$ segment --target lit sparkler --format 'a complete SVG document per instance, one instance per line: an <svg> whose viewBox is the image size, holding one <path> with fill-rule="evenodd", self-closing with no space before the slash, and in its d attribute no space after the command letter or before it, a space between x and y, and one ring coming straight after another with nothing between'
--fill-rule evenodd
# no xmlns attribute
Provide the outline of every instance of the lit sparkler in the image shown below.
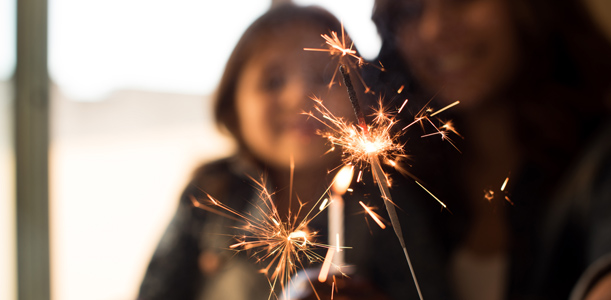
<svg viewBox="0 0 611 300"><path fill-rule="evenodd" d="M362 167L367 165L371 166L373 176L378 185L396 235L402 247L420 297L423 299L405 244L397 213L389 189L390 181L380 166L380 159L387 161L393 161L405 155L403 151L403 145L399 143L398 135L392 135L390 131L394 124L395 120L389 117L380 106L372 127L367 125L349 75L345 67L341 64L340 71L344 78L344 82L347 88L349 97L354 109L358 122L358 127L347 123L343 119L335 117L332 113L325 108L320 99L314 99L317 103L314 108L322 115L322 119L310 112L309 115L326 125L332 130L328 133L321 132L322 136L328 139L334 145L341 145L345 154L344 158L347 163L358 164Z"/></svg>
<svg viewBox="0 0 611 300"><path fill-rule="evenodd" d="M398 153L402 153L403 147L398 145L390 138L385 138L389 136L387 130L392 127L392 123L382 129L381 132L377 130L370 132L362 112L348 72L343 66L340 66L340 72L342 73L349 97L355 111L359 125L361 129L363 138L365 142L363 147L367 155L367 160L371 166L373 176L378 185L383 200L391 221L395 233L400 243L405 255L407 261L419 296L421 300L423 297L406 247L396 209L389 190L390 183L380 164L380 156L384 157L381 153ZM382 109L380 107L380 111L373 122L393 122L389 118L385 117L385 114L381 113ZM380 133L384 140L376 139Z"/></svg>
<svg viewBox="0 0 611 300"><path fill-rule="evenodd" d="M385 110L380 99L380 106L370 127L366 122L346 67L342 62L346 57L356 59L356 66L362 66L363 61L352 47L346 47L343 26L341 41L336 32L331 32L331 36L327 35L321 35L326 43L327 49L305 48L303 50L328 52L332 57L340 57L340 64L339 69L342 74L349 96L357 118L358 126L347 123L344 119L336 117L323 105L321 99L314 97L315 109L322 117L318 117L311 112L306 114L327 126L331 130L327 132L319 131L320 135L329 140L333 146L329 151L333 151L335 146L342 146L345 165L351 164L362 168L370 166L374 180L378 186L395 232L403 250L420 298L423 299L407 250L394 204L389 189L391 185L389 177L383 170L381 164L382 162L392 166L406 175L414 176L399 168L398 162L408 157L404 151L404 146L400 141L401 133L392 133L397 122L393 116ZM426 134L421 137L440 135L443 140L447 141L460 152L448 136L450 132L458 135L451 121L443 122L437 119L442 124L438 126L431 120L434 116L458 104L458 101L435 112L430 107L426 106L417 114L414 122L404 127L403 131L415 124L420 123L424 130L424 121L435 127L435 132L431 134ZM428 193L446 209L446 205L416 181L418 185ZM365 93L370 92L369 88L357 73L359 79L365 88ZM363 208L376 220L375 216L369 208L362 203ZM329 86L333 84L337 73L336 68ZM358 172L357 183L361 180L362 172ZM401 112L408 100L406 100L397 113ZM402 85L397 92L401 93L404 87Z"/></svg>
<svg viewBox="0 0 611 300"><path fill-rule="evenodd" d="M396 112L392 112L383 106L380 98L379 106L375 111L372 122L367 125L355 92L345 68L340 68L348 80L345 83L358 120L358 127L344 119L336 116L324 106L322 99L315 97L311 98L317 103L313 106L317 113L309 112L304 112L304 114L320 122L328 129L317 132L331 143L332 147L329 152L334 151L336 146L342 147L344 164L358 166L361 170L369 166L373 169L378 169L379 178L374 177L377 182L391 187L391 181L389 177L382 169L375 166L383 163L392 167L402 173L415 179L417 184L437 201L441 205L447 209L446 205L425 188L412 174L401 168L401 162L407 160L408 156L404 150L404 145L400 140L404 131L415 124L421 123L422 127L429 123L435 130L435 134L442 134L447 137L449 131L456 132L450 120L441 126L436 126L431 119L432 109L426 106L417 114L413 122L399 130L395 129L399 123L396 117L403 109L407 103L407 99ZM357 182L362 181L362 171L358 171ZM447 107L436 112L438 113L448 108ZM455 103L449 106L459 104Z"/></svg>
<svg viewBox="0 0 611 300"><path fill-rule="evenodd" d="M324 257L314 251L320 248L329 248L330 246L315 242L318 233L309 228L309 223L328 207L328 203L319 207L319 202L323 201L322 196L314 206L302 216L302 211L305 206L303 202L299 201L299 207L294 215L290 212L286 221L281 217L272 198L273 194L268 191L264 182L254 180L259 193L258 197L260 204L254 206L254 210L249 212L242 212L234 209L208 195L208 198L200 202L195 197L191 197L192 204L197 207L237 221L243 225L235 227L245 233L235 237L236 242L228 247L233 250L240 251L248 250L252 252L252 256L266 266L259 271L266 275L270 283L272 291L270 298L279 282L283 294L286 290L298 268L305 270L304 265L323 261ZM323 195L328 193L329 188ZM312 283L310 282L315 293Z"/></svg>

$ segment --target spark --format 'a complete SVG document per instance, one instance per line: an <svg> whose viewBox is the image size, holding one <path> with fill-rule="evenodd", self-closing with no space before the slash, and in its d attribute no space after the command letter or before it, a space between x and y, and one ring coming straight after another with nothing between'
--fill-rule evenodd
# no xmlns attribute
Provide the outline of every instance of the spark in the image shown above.
<svg viewBox="0 0 611 300"><path fill-rule="evenodd" d="M362 201L359 201L359 203L364 209L378 225L380 228L385 229L386 227L386 225L380 220L380 216L376 213L369 207L365 205Z"/></svg>
<svg viewBox="0 0 611 300"><path fill-rule="evenodd" d="M456 130L452 121L442 122L438 118L437 120L443 124L440 126L438 126L431 120L432 114L430 114L433 110L425 106L426 109L423 108L416 116L413 121L401 130L405 130L418 123L424 130L424 124L430 124L435 130L435 132L422 135L421 137L423 138L436 135L440 135L442 141L446 141L460 153L462 153L454 143L447 133L451 132L455 134L462 138L462 136ZM438 113L454 105L449 105L444 108L436 112Z"/></svg>
<svg viewBox="0 0 611 300"><path fill-rule="evenodd" d="M450 138L448 133L451 132L457 135L462 138L453 125L452 121L442 122L439 118L434 118L442 124L441 126L436 126L431 118L440 113L446 110L459 104L461 102L456 100L454 103L450 104L435 112L432 108L428 106L428 103L416 114L413 121L401 130L406 130L416 124L420 124L423 129L425 128L425 124L429 124L435 131L432 133L422 135L421 137L427 137L437 135L441 136L442 141L446 141L452 146L460 153L462 153L458 147L454 143L452 139ZM433 98L428 102L430 102Z"/></svg>
<svg viewBox="0 0 611 300"><path fill-rule="evenodd" d="M397 94L399 94L403 91L404 87L404 85L401 85L399 89L397 90Z"/></svg>
<svg viewBox="0 0 611 300"><path fill-rule="evenodd" d="M402 105L397 112L399 114L400 114L407 103L408 101L408 99L406 99L403 103Z"/></svg>
<svg viewBox="0 0 611 300"><path fill-rule="evenodd" d="M460 102L461 101L456 101L452 103L453 104L448 105L445 107L435 112L430 115L432 117L446 110L459 104Z"/></svg>
<svg viewBox="0 0 611 300"><path fill-rule="evenodd" d="M440 204L445 208L447 209L447 207L445 203L444 203L440 200L433 194L420 183L421 182L415 181L420 187L430 195Z"/></svg>
<svg viewBox="0 0 611 300"><path fill-rule="evenodd" d="M462 135L459 134L455 128L453 122L450 120L443 123L444 124L440 127L447 131L452 132L458 136L462 138Z"/></svg>
<svg viewBox="0 0 611 300"><path fill-rule="evenodd" d="M506 187L509 180L509 176L508 175L502 185L500 190L503 191L504 191Z"/></svg>
<svg viewBox="0 0 611 300"><path fill-rule="evenodd" d="M328 198L325 198L321 204L319 208L320 211L324 210L327 206L326 206L328 202Z"/></svg>
<svg viewBox="0 0 611 300"><path fill-rule="evenodd" d="M392 166L395 167L397 166L397 163L396 162L391 160L392 161L388 161L387 163Z"/></svg>
<svg viewBox="0 0 611 300"><path fill-rule="evenodd" d="M346 37L343 25L343 22L341 25L341 40L336 31L331 31L330 35L326 34L321 34L321 36L325 41L327 48L304 48L305 51L312 51L327 52L334 56L349 56L357 60L360 65L365 61L361 57L357 55L357 51L353 49L353 42L347 47L346 41Z"/></svg>
<svg viewBox="0 0 611 300"><path fill-rule="evenodd" d="M499 194L503 193L503 197L509 204L514 205L513 201L509 198L508 192L506 190L509 180L510 175L508 175L503 182L500 188L500 192ZM495 191L491 189L487 189L485 190L484 191L484 199L485 199L489 202L491 202L495 197Z"/></svg>
<svg viewBox="0 0 611 300"><path fill-rule="evenodd" d="M493 200L494 196L494 191L490 189L484 191L485 193L484 198L490 202Z"/></svg>

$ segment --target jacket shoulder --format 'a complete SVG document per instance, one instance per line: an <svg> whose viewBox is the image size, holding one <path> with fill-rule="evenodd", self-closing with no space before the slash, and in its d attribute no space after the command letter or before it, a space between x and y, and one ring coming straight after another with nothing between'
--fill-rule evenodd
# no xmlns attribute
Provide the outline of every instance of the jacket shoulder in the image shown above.
<svg viewBox="0 0 611 300"><path fill-rule="evenodd" d="M217 199L223 199L230 191L231 186L237 181L241 181L243 179L235 171L237 162L235 157L229 157L203 164L196 168L193 173L190 181L183 195L183 199L191 195L198 197L206 197L209 195ZM189 201L191 199L184 199Z"/></svg>

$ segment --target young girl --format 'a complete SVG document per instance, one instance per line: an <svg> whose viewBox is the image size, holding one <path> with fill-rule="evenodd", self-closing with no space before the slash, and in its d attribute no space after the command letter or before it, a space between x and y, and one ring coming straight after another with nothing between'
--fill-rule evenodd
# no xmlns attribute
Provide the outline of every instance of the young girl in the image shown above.
<svg viewBox="0 0 611 300"><path fill-rule="evenodd" d="M274 201L281 217L288 216L290 206L299 207L296 197L290 197L290 159L294 161L293 193L306 202L305 211L323 194L331 179L327 172L341 164L339 151L324 154L330 147L316 132L322 125L300 113L311 110L314 103L309 96L319 96L334 114L350 119L355 119L344 88L334 84L330 89L328 83L337 65L322 53L303 51L307 47L319 47L324 42L319 35L332 31L341 32L340 24L336 18L320 8L285 5L270 10L253 23L242 36L229 59L216 96L215 117L219 126L234 138L238 146L237 153L225 159L203 165L197 170L182 196L176 213L153 256L140 289L139 299L269 299L270 285L262 274L257 273L263 266L257 266L253 257L227 250L234 241L231 236L236 233L232 228L241 224L219 215L194 207L190 198L204 200L208 194L234 209L243 212L252 211L252 205L257 203L257 192L250 177L257 179L265 172L270 191L275 191ZM320 216L311 226L321 231L325 243L326 216ZM289 205L290 198L295 202Z"/></svg>

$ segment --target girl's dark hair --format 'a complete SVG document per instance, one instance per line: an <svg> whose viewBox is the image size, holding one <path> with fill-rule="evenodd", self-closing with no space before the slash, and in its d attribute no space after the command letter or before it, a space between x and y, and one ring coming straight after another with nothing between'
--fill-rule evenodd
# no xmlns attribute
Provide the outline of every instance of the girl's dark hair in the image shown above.
<svg viewBox="0 0 611 300"><path fill-rule="evenodd" d="M217 124L221 130L227 130L236 140L240 149L244 150L243 139L239 130L239 122L235 105L236 90L239 79L244 67L251 58L260 48L264 47L263 40L267 37L286 30L287 25L300 24L307 26L315 26L338 32L342 29L338 19L327 11L319 7L313 6L302 7L291 4L283 4L272 8L252 23L242 35L230 56L227 62L214 99L214 116Z"/></svg>

